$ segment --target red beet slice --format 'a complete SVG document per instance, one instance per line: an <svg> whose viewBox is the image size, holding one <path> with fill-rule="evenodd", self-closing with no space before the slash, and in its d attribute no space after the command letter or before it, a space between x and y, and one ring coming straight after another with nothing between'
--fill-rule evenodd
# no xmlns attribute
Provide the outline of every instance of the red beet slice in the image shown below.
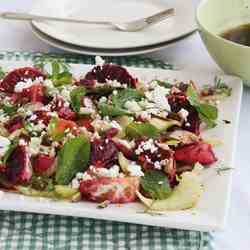
<svg viewBox="0 0 250 250"><path fill-rule="evenodd" d="M19 145L18 145L14 151L13 151L8 160L6 164L6 174L7 178L11 183L16 184L20 184L28 182L31 179L32 175L32 169L30 160L28 154L27 146Z"/></svg>
<svg viewBox="0 0 250 250"><path fill-rule="evenodd" d="M44 154L38 154L34 160L33 165L34 172L38 175L43 176L50 176L55 172L56 166L55 162L55 158Z"/></svg>
<svg viewBox="0 0 250 250"><path fill-rule="evenodd" d="M44 80L46 77L46 75L42 72L37 69L30 67L23 67L25 68L20 68L12 71L5 76L0 85L0 89L6 92L12 93L14 90L15 86L18 82L23 81L26 79L30 79L35 80L35 78L40 77L42 77Z"/></svg>
<svg viewBox="0 0 250 250"><path fill-rule="evenodd" d="M136 83L137 83L137 79L132 77L125 67L115 64L105 64L102 66L98 66L94 67L91 71L86 74L85 79L86 80L96 80L101 83L106 83L108 79L109 80L116 80L121 83L123 84L127 84L130 86L135 87Z"/></svg>
<svg viewBox="0 0 250 250"><path fill-rule="evenodd" d="M182 162L186 164L192 164L199 163L204 165L208 165L212 164L217 161L217 158L216 158L211 145L205 142L199 141L188 145L182 146L176 149L175 152L174 156L176 160Z"/></svg>
<svg viewBox="0 0 250 250"><path fill-rule="evenodd" d="M5 128L10 132L8 133L12 133L17 130L23 128L23 118L21 116L17 116L15 117L10 120L5 124Z"/></svg>
<svg viewBox="0 0 250 250"><path fill-rule="evenodd" d="M116 146L114 142L108 139L95 139L91 144L91 165L93 165L97 167L109 167L113 165L117 160L118 151Z"/></svg>
<svg viewBox="0 0 250 250"><path fill-rule="evenodd" d="M192 106L190 104L187 99L186 94L183 92L175 94L174 94L168 97L168 101L172 112L177 113L183 108L187 110L189 113L188 117L187 115L187 120L183 125L183 129L184 129L198 135L200 134L200 127L201 121L199 117L199 115L195 108Z"/></svg>

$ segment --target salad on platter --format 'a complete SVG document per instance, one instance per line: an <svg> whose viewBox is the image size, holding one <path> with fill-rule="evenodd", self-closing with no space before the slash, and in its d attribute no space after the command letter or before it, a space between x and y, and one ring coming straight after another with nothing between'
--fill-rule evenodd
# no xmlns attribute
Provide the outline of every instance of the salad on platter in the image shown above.
<svg viewBox="0 0 250 250"><path fill-rule="evenodd" d="M203 130L215 127L218 116L218 102L231 94L231 89L217 77L214 84L205 86L201 90L196 83L188 79L184 82L176 80L171 82L165 79L153 79L149 82L143 82L130 74L125 67L110 63L106 63L98 56L96 64L89 72L78 78L72 75L70 66L62 62L54 61L38 64L31 67L18 68L8 72L1 71L0 90L0 188L5 191L14 192L29 196L50 198L54 200L66 200L70 202L90 201L98 203L98 207L105 207L110 203L142 202L149 210L156 211L179 210L195 207L204 189L199 173L210 167L217 161L212 145L203 139Z"/></svg>

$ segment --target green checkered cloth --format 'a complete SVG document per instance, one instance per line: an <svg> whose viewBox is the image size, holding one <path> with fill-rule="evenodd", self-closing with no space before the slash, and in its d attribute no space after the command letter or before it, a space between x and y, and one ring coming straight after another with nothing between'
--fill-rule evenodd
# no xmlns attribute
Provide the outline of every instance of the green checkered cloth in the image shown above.
<svg viewBox="0 0 250 250"><path fill-rule="evenodd" d="M4 211L0 211L0 250L99 250L180 250L209 250L213 249L213 239L211 234L194 231L179 230L156 227L98 220L83 218L77 218L51 215L47 215ZM94 57L84 56L52 54L9 52L0 52L0 60L24 61L22 60L30 61L43 60L51 57L64 60L70 63L85 63L89 64L94 62ZM137 57L120 57L118 58L104 58L109 61L130 66L145 67L154 67L166 69L172 69L171 65L165 62Z"/></svg>

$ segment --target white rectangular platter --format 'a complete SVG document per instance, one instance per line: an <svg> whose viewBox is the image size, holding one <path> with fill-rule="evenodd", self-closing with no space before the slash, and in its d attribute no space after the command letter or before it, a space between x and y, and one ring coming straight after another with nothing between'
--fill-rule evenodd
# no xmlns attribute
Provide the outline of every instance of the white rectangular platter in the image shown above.
<svg viewBox="0 0 250 250"><path fill-rule="evenodd" d="M225 171L219 176L214 165L210 168L204 171L203 178L205 190L197 207L191 210L181 211L167 212L162 215L152 215L141 212L145 210L142 205L138 203L134 203L122 205L111 205L104 209L98 209L95 203L86 202L74 203L54 201L42 198L34 198L12 193L1 193L0 199L0 209L39 213L93 218L140 224L182 229L206 231L219 230L225 228L230 199L231 187L233 171ZM232 95L219 104L219 121L217 127L204 133L204 137L216 138L223 141L223 145L215 150L218 158L222 160L226 166L233 166L233 161L236 142L241 100L242 92L242 81L236 77L222 75L218 76L232 88ZM199 72L189 72L136 68L128 68L129 71L143 81L149 81L156 78L161 79L176 79L186 81L191 80L195 81L198 85L213 83L215 75ZM93 66L87 65L72 64L72 70L75 75L83 75ZM32 64L27 62L12 62L2 61L0 64L3 68L11 69ZM230 125L222 122L223 119L231 121Z"/></svg>

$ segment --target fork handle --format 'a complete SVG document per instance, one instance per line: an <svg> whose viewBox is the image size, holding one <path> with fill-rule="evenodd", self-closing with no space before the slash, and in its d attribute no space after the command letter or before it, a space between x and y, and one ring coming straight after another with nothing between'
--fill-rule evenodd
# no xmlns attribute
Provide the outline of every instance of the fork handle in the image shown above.
<svg viewBox="0 0 250 250"><path fill-rule="evenodd" d="M0 12L0 17L1 17L5 19L17 20L30 21L51 21L62 22L79 23L90 24L94 24L111 25L111 23L106 21L92 21L77 19L65 18L51 17L47 16L35 15L27 13L8 12L2 12L1 14Z"/></svg>
<svg viewBox="0 0 250 250"><path fill-rule="evenodd" d="M151 24L162 21L163 20L174 15L175 13L175 9L173 8L169 8L171 9L167 9L154 15L150 16L146 18L145 17L145 21L149 24Z"/></svg>

